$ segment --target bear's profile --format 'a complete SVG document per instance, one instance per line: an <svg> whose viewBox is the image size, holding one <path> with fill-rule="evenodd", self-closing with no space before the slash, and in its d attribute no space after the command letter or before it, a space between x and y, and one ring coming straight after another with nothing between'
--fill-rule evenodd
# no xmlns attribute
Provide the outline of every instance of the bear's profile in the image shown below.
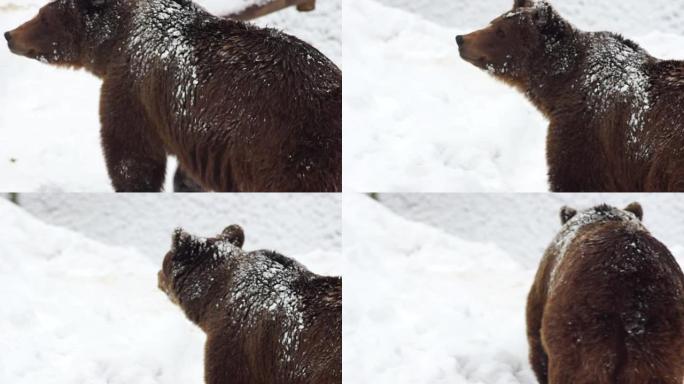
<svg viewBox="0 0 684 384"><path fill-rule="evenodd" d="M527 308L527 332L530 351L530 362L540 383L594 384L681 384L684 377L684 276L672 255L664 245L654 238L642 224L642 207L637 203L633 203L623 210L604 205L578 212L565 206L561 211L562 228L545 252L528 297Z"/></svg>
<svg viewBox="0 0 684 384"><path fill-rule="evenodd" d="M294 260L272 251L243 251L244 233L238 225L231 225L215 238L199 238L177 229L173 236L172 247L165 257L158 279L160 289L185 312L186 316L206 333L205 358L205 379L208 384L324 384L341 383L342 367L341 357L342 295L341 278L316 275Z"/></svg>
<svg viewBox="0 0 684 384"><path fill-rule="evenodd" d="M557 192L598 191L684 191L684 113L684 61L657 60L633 42L613 33L580 31L559 15L546 1L516 0L513 9L494 20L488 27L456 38L462 58L520 90L549 120L546 149L550 188Z"/></svg>
<svg viewBox="0 0 684 384"><path fill-rule="evenodd" d="M100 110L102 146L110 178L116 191L160 191L164 182L167 156L176 156L180 164L174 185L195 190L194 181L203 189L220 191L299 192L328 192L341 190L341 70L326 57L306 42L275 30L260 28L238 21L214 16L188 0L56 0L44 6L36 17L5 35L11 52L55 65L85 69L102 79Z"/></svg>

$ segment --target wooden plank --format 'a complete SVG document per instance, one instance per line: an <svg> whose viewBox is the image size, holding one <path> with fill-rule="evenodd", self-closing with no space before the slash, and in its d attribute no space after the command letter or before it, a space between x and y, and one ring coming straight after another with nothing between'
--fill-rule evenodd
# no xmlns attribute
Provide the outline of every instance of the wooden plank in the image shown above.
<svg viewBox="0 0 684 384"><path fill-rule="evenodd" d="M316 0L273 0L261 5L253 5L238 13L227 15L226 17L244 21L248 20L252 20L257 18L283 9L292 6L296 6L296 9L301 12L307 12L315 9Z"/></svg>

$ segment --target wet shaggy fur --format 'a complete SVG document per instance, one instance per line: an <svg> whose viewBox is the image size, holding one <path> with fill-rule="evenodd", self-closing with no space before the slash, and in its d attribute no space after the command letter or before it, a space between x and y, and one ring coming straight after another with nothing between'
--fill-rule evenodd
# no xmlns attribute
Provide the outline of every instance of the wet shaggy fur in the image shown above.
<svg viewBox="0 0 684 384"><path fill-rule="evenodd" d="M178 229L173 235L172 248L164 258L162 270L158 274L159 287L183 310L189 319L200 327L207 335L205 350L205 381L210 384L341 384L342 364L341 360L342 294L341 278L316 275L294 260L272 251L243 251L244 235L240 226L231 225L215 238L197 238Z"/></svg>
<svg viewBox="0 0 684 384"><path fill-rule="evenodd" d="M527 332L530 349L530 362L540 384L681 384L684 377L684 277L676 261L666 247L652 236L641 223L642 209L636 202L623 210L603 205L580 212L565 207L561 210L562 229L545 252L528 297L527 308Z"/></svg>
<svg viewBox="0 0 684 384"><path fill-rule="evenodd" d="M182 169L178 178L186 175L203 189L221 191L299 191L326 192L341 191L341 70L319 51L293 36L214 16L187 0L57 0L41 8L39 15L6 35L10 49L15 53L52 64L85 69L103 79L100 107L102 145L110 178L116 191L160 191L164 182L167 154L176 156ZM193 182L176 183L182 188Z"/></svg>
<svg viewBox="0 0 684 384"><path fill-rule="evenodd" d="M554 192L610 191L684 191L684 65L683 61L661 60L653 57L633 42L609 32L582 32L563 19L546 1L517 0L512 10L497 18L486 28L457 38L461 57L520 90L549 120L546 149L550 188Z"/></svg>

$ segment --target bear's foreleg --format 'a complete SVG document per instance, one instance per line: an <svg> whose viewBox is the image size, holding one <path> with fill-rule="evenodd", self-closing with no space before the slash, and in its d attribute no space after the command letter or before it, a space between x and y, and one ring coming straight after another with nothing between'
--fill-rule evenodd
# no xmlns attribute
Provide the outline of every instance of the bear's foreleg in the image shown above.
<svg viewBox="0 0 684 384"><path fill-rule="evenodd" d="M254 382L267 382L264 377L260 379L254 378L250 379L246 373L248 363L243 358L243 352L240 346L233 337L224 335L219 336L208 334L205 345L204 362L204 375L206 384L248 384Z"/></svg>
<svg viewBox="0 0 684 384"><path fill-rule="evenodd" d="M100 107L101 127L101 142L109 175L112 185L117 192L158 192L162 190L165 177L167 155L162 143L148 123L143 108L130 94L130 87L123 86L118 82L105 80L102 87Z"/></svg>

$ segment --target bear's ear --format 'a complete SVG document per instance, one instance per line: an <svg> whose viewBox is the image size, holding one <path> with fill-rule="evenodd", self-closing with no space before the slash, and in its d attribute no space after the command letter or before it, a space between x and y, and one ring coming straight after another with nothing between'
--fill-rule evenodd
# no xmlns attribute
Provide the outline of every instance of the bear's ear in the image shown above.
<svg viewBox="0 0 684 384"><path fill-rule="evenodd" d="M514 0L513 10L514 9L525 7L531 7L535 5L535 1L533 0Z"/></svg>
<svg viewBox="0 0 684 384"><path fill-rule="evenodd" d="M534 15L534 21L537 26L542 27L549 26L553 24L554 19L555 15L554 10L548 3L544 2L543 3L539 3L535 10Z"/></svg>
<svg viewBox="0 0 684 384"><path fill-rule="evenodd" d="M178 260L187 259L195 255L196 251L198 247L198 242L196 238L190 234L186 232L181 228L176 228L172 236L172 249L173 255L172 260Z"/></svg>
<svg viewBox="0 0 684 384"><path fill-rule="evenodd" d="M245 238L243 229L237 224L233 224L225 228L222 233L219 237L228 241L233 245L239 248L242 248Z"/></svg>
<svg viewBox="0 0 684 384"><path fill-rule="evenodd" d="M533 22L543 35L550 37L554 37L557 39L561 38L571 31L571 26L546 2L542 2L537 5L533 13Z"/></svg>
<svg viewBox="0 0 684 384"><path fill-rule="evenodd" d="M561 223L564 224L576 215L577 211L575 209L565 206L563 206L560 211L560 213Z"/></svg>
<svg viewBox="0 0 684 384"><path fill-rule="evenodd" d="M643 218L643 210L641 205L637 202L632 202L623 210L633 213L641 222Z"/></svg>

